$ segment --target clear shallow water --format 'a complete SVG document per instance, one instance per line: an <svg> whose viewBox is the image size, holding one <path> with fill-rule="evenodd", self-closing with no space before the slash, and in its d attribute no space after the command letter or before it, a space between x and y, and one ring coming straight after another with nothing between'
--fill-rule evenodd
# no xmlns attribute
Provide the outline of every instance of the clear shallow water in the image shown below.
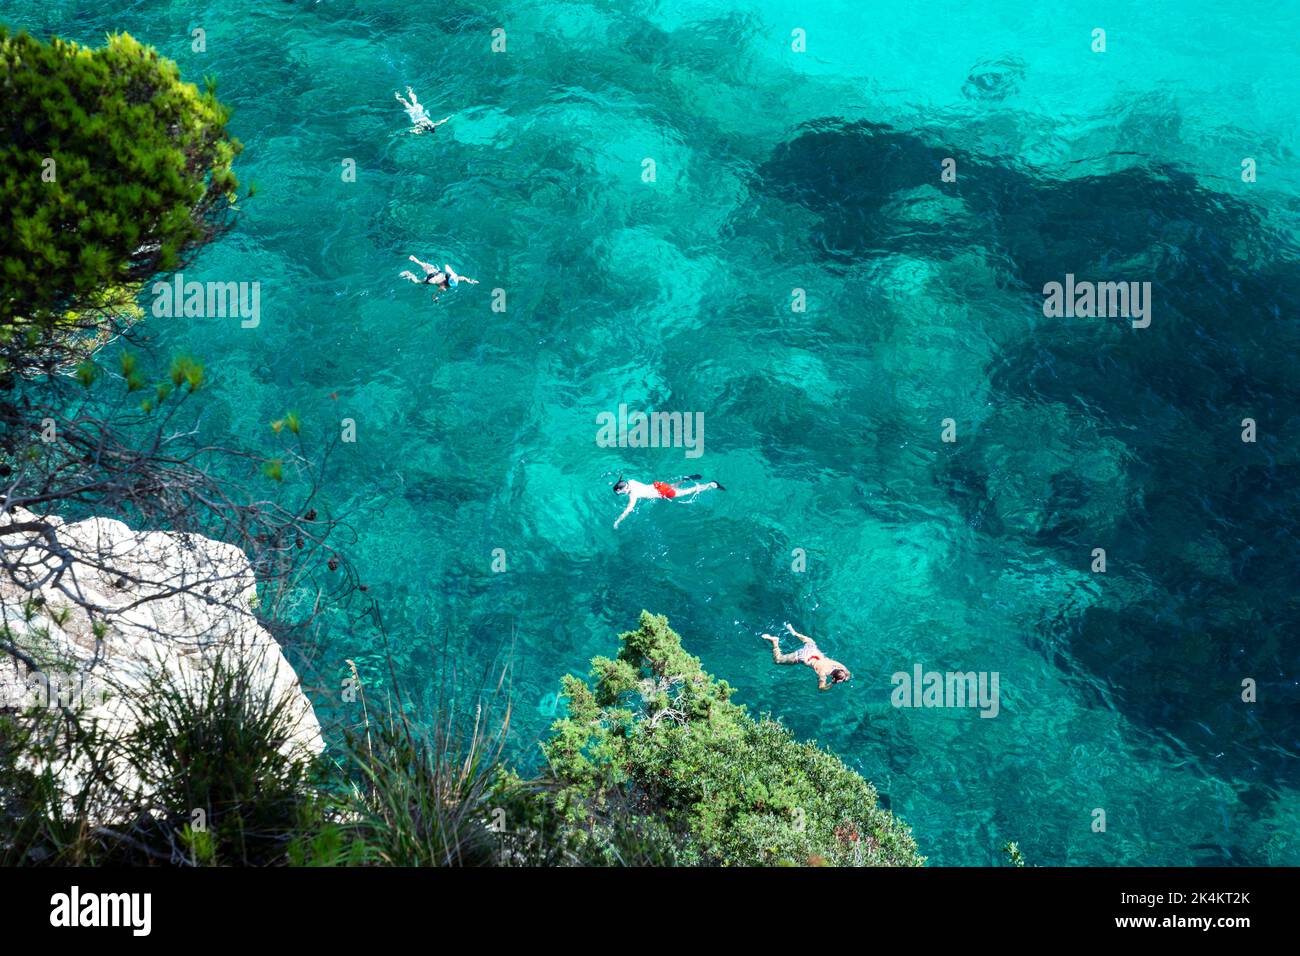
<svg viewBox="0 0 1300 956"><path fill-rule="evenodd" d="M293 407L317 440L355 417L359 442L340 448L326 497L358 530L350 555L382 608L406 691L429 703L453 654L464 687L511 657L515 754L527 762L548 720L535 705L649 608L667 615L708 669L737 686L740 700L832 748L877 785L935 864L985 864L1012 838L1034 864L1300 863L1297 692L1297 395L1296 120L1300 91L1294 3L1229 15L1212 4L975 4L937 13L932 5L723 3L436 5L384 3L89 4L2 2L0 20L89 42L123 28L177 60L188 79L215 73L246 150L236 168L261 188L232 233L206 252L187 277L262 282L262 325L208 319L155 322L159 345L203 355L214 379L205 424L215 438L260 445L269 421ZM1154 282L1154 323L1043 318L1039 288L1064 274ZM890 707L891 673L927 668L1000 672L1001 714ZM595 416L618 407L704 412L706 453L597 447ZM807 671L773 667L758 633L790 620L855 670L853 684L819 695ZM703 470L729 491L640 509L615 533L609 471L649 480ZM378 681L382 649L372 629L332 632L316 658L317 701L328 710L350 656ZM483 280L440 300L397 278L411 252ZM457 115L433 136L405 137L393 91L410 83L435 116ZM937 161L956 157L960 182L941 187ZM1240 182L1241 157L1259 161L1260 182ZM1241 678L1259 681L1259 703L1240 703ZM1089 52L1092 27L1108 29L1108 53ZM1259 442L1240 442L1241 418L1259 421ZM489 52L493 27L507 28L508 53ZM1107 548L1108 573L1089 572L1093 547ZM791 549L807 549L808 573L791 574ZM793 27L808 31L808 53L789 51ZM507 289L507 313L490 312L491 289ZM808 311L790 312L792 288L807 289ZM207 29L207 53L190 51L192 28ZM940 443L942 419L957 421L958 442ZM491 573L492 549L505 549L509 572ZM341 181L342 159L357 160L357 183ZM643 158L656 160L657 183L641 182ZM1090 830L1096 807L1108 814L1105 834Z"/></svg>

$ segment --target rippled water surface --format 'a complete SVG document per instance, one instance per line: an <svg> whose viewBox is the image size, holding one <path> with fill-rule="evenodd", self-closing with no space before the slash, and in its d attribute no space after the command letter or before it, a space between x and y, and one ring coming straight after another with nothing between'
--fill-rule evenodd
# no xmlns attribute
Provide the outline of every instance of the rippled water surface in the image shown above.
<svg viewBox="0 0 1300 956"><path fill-rule="evenodd" d="M122 28L177 60L188 79L214 74L246 149L236 169L260 188L231 233L204 253L187 277L262 282L261 326L211 319L157 321L160 343L204 355L214 381L204 425L217 439L252 444L289 407L317 440L354 417L359 441L341 448L325 498L359 527L350 555L382 608L405 688L429 702L452 654L469 682L512 658L515 758L529 762L548 720L537 704L647 608L667 614L690 648L747 703L830 747L875 783L935 864L986 864L1013 838L1033 864L1300 863L1297 666L1297 431L1300 427L1297 107L1300 101L1299 9L1294 2L1230 8L1206 2L893 4L261 2L124 4L0 0L4 22L93 43ZM1043 316L1041 286L1064 277L1152 282L1152 322ZM891 674L922 668L999 672L1001 713L890 706ZM596 416L619 406L704 413L704 452L598 447ZM821 695L807 670L774 667L758 634L791 620L854 670L853 683ZM642 507L615 532L611 473L649 480L702 471L728 491ZM332 633L316 664L323 708L352 656L377 682L382 652L371 629ZM482 280L440 299L397 278L411 252ZM445 126L432 136L406 136L393 92L411 84ZM1257 160L1258 183L1241 182L1242 158ZM1241 702L1243 679L1258 682L1258 703ZM1107 29L1107 52L1091 52L1093 28ZM1258 442L1241 441L1242 419L1257 421ZM956 160L957 183L939 181L945 158ZM490 52L495 27L506 29L507 52ZM1107 550L1106 573L1091 571L1095 547ZM206 30L206 53L191 50L192 29ZM807 52L791 51L793 29L806 30ZM509 571L491 573L497 547Z"/></svg>

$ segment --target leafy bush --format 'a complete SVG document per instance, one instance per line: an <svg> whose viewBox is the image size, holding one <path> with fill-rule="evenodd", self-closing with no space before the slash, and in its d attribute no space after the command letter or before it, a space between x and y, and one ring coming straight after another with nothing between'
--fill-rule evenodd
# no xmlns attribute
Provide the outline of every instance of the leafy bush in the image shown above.
<svg viewBox="0 0 1300 956"><path fill-rule="evenodd" d="M569 714L554 724L552 737L542 746L556 784L540 797L567 822L558 834L580 859L599 863L612 828L607 822L612 809L616 820L632 815L647 821L645 850L663 856L666 841L678 863L735 865L919 865L923 863L907 826L879 805L874 787L832 754L794 739L787 729L771 719L753 719L732 699L732 687L704 672L698 659L686 653L664 617L643 612L638 630L621 635L622 646L617 659L598 657L593 662L594 687L571 675L563 681Z"/></svg>
<svg viewBox="0 0 1300 956"><path fill-rule="evenodd" d="M227 112L216 99L211 82L204 93L181 81L176 64L126 34L111 35L103 48L89 49L58 38L46 42L0 27L0 329L7 341L16 332L50 324L71 313L118 308L130 303L140 283L157 272L179 268L187 254L222 228L238 184L230 165L242 146L225 133Z"/></svg>
<svg viewBox="0 0 1300 956"><path fill-rule="evenodd" d="M137 721L134 731L109 747L110 761L146 784L144 791L153 795L147 818L137 825L138 835L147 842L168 847L169 855L179 849L194 863L225 865L263 865L280 861L299 827L318 816L308 753L285 751L284 743L300 731L286 696L273 693L270 683L257 679L250 661L223 655L200 677L181 682L171 675L157 677L132 699Z"/></svg>
<svg viewBox="0 0 1300 956"><path fill-rule="evenodd" d="M308 753L286 753L283 745L298 729L285 697L274 697L245 662L219 657L202 677L181 682L171 673L158 673L145 688L132 691L133 729L116 737L107 733L79 710L32 707L0 717L0 863L62 865L268 865L283 862L289 846L323 826L326 800ZM79 766L74 789L56 773L56 767Z"/></svg>

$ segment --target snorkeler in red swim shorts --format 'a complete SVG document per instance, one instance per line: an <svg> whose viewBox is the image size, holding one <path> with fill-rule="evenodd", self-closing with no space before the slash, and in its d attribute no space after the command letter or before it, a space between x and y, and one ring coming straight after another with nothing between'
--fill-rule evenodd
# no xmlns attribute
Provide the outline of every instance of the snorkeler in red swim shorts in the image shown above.
<svg viewBox="0 0 1300 956"><path fill-rule="evenodd" d="M628 506L614 523L615 529L634 509L638 500L672 499L683 496L692 496L706 490L726 490L717 481L686 486L656 480L651 485L633 480L625 480L620 476L613 489L616 494L629 496ZM689 480L697 480L703 476L697 475L687 476Z"/></svg>

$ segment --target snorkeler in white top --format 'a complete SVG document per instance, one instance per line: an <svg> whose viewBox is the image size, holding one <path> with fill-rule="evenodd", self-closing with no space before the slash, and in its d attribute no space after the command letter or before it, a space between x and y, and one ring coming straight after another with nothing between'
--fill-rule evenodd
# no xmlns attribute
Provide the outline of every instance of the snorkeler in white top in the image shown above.
<svg viewBox="0 0 1300 956"><path fill-rule="evenodd" d="M424 106L420 104L412 88L408 86L405 91L409 97L409 102L402 97L400 93L395 93L395 97L402 105L413 125L409 132L417 134L432 131L449 120L451 116L446 117L436 122L432 120Z"/></svg>
<svg viewBox="0 0 1300 956"><path fill-rule="evenodd" d="M629 502L614 524L615 529L634 509L639 500L673 499L681 497L693 496L707 490L726 490L723 486L715 481L688 486L662 481L658 481L648 484L633 480L625 480L621 474L613 487L615 494L628 496ZM699 480L701 475L685 476L690 480Z"/></svg>

